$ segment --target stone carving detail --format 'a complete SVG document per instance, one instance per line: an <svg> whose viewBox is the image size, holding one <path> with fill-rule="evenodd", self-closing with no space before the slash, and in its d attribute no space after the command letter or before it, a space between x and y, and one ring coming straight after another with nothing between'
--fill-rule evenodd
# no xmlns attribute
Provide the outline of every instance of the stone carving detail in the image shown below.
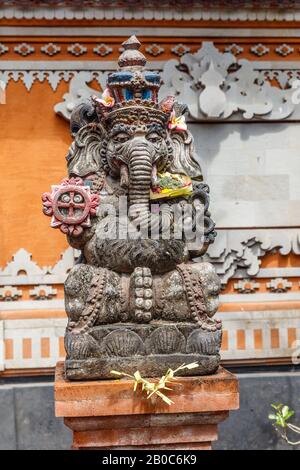
<svg viewBox="0 0 300 470"><path fill-rule="evenodd" d="M296 106L292 101L293 88L281 90L265 80L259 80L263 76L253 67L253 63L245 59L237 60L233 54L227 52L223 53L219 52L211 42L203 42L202 47L194 54L186 53L177 61L173 59L166 62L162 76L165 85L161 88L161 96L165 97L172 92L178 101L187 103L189 112L192 118L196 120L218 119L225 120L236 114L247 120L260 118L265 120L284 119L291 115Z"/></svg>
<svg viewBox="0 0 300 470"><path fill-rule="evenodd" d="M276 53L284 57L288 56L290 54L294 51L294 48L289 45L284 43L285 44L283 44L279 46L275 49Z"/></svg>
<svg viewBox="0 0 300 470"><path fill-rule="evenodd" d="M43 285L39 285L35 287L33 288L35 289L31 289L29 293L32 298L36 300L42 300L51 299L57 295L57 289L55 289L51 286Z"/></svg>
<svg viewBox="0 0 300 470"><path fill-rule="evenodd" d="M14 51L19 54L25 57L30 54L34 52L35 52L35 48L31 45L24 42L20 44L19 45L14 47Z"/></svg>
<svg viewBox="0 0 300 470"><path fill-rule="evenodd" d="M214 20L231 21L234 27L237 21L255 21L260 22L265 21L271 24L275 21L298 21L298 4L297 0L246 0L235 0L234 4L229 0L214 0L213 4L207 0L119 0L50 0L46 1L40 0L6 0L0 11L0 18L9 19L13 18L20 19L32 19L61 20L84 19L89 21L93 19L100 20L122 20L135 19L139 20L143 19L147 20L156 18L160 20L170 20L170 5L172 5L172 19L177 20Z"/></svg>
<svg viewBox="0 0 300 470"><path fill-rule="evenodd" d="M5 45L2 43L0 43L0 55L2 55L6 53L7 51L8 53L9 48Z"/></svg>
<svg viewBox="0 0 300 470"><path fill-rule="evenodd" d="M244 50L245 49L241 46L235 43L233 43L225 48L225 52L228 52L236 56L243 52Z"/></svg>
<svg viewBox="0 0 300 470"><path fill-rule="evenodd" d="M240 273L241 276L253 277L259 275L261 259L268 252L277 251L282 255L286 255L290 253L294 253L300 256L300 231L296 229L283 230L273 229L275 230L256 229L255 232L252 230L230 230L226 231L222 230L218 232L218 236L215 243L209 247L209 251L205 254L204 259L212 263L221 279L222 284L225 285L230 278L235 277Z"/></svg>
<svg viewBox="0 0 300 470"><path fill-rule="evenodd" d="M69 53L76 56L77 57L82 55L86 53L87 52L87 48L81 44L76 42L68 47L67 49Z"/></svg>
<svg viewBox="0 0 300 470"><path fill-rule="evenodd" d="M13 301L17 300L22 297L22 291L12 286L5 286L0 288L0 301Z"/></svg>
<svg viewBox="0 0 300 470"><path fill-rule="evenodd" d="M251 52L259 57L261 57L268 53L271 50L268 47L261 43L260 43L253 46L250 48Z"/></svg>
<svg viewBox="0 0 300 470"><path fill-rule="evenodd" d="M280 293L285 292L292 288L292 282L291 282L286 279L281 278L272 279L272 280L266 284L267 288L272 292Z"/></svg>
<svg viewBox="0 0 300 470"><path fill-rule="evenodd" d="M7 263L6 267L2 270L0 268L0 285L29 285L52 284L60 284L64 282L68 273L75 263L80 253L70 247L62 255L61 259L52 267L48 266L44 267L40 267L36 262L32 261L32 256L25 249L21 249L13 256L13 260Z"/></svg>
<svg viewBox="0 0 300 470"><path fill-rule="evenodd" d="M96 215L96 210L99 203L99 194L91 194L91 187L85 186L82 178L71 178L62 180L61 185L52 185L52 193L44 193L42 197L43 203L43 211L45 215L52 217L51 223L51 227L60 229L63 233L77 237L83 232L83 229L91 226L91 222L90 217Z"/></svg>
<svg viewBox="0 0 300 470"><path fill-rule="evenodd" d="M66 229L69 245L81 251L81 256L67 277L65 284L65 306L68 317L65 344L67 353L66 374L69 379L109 377L111 369L140 370L143 375L156 376L164 372L166 368L197 360L200 365L198 375L212 373L217 369L220 360L221 322L212 318L217 311L220 282L211 264L201 261L192 263L192 257L204 255L216 235L209 211L209 188L202 180L202 173L195 154L192 137L187 128L183 114L185 107L169 96L159 102L157 95L162 82L158 73L145 69L146 59L140 51L140 42L133 36L123 44L124 50L118 60L119 69L108 75L106 88L101 96L96 95L75 107L71 115L71 132L74 138L67 156L68 178L55 194L43 196L46 215L56 215L57 200L63 202L62 223L67 225L69 217L69 201L62 200L67 190L69 200L74 200L71 188L76 178L78 188L89 188L91 197L100 199L99 207L88 225L81 222L83 207L72 206L80 220L80 232Z"/></svg>
<svg viewBox="0 0 300 470"><path fill-rule="evenodd" d="M93 48L94 53L100 55L101 57L105 57L105 56L110 54L113 50L111 47L106 44L102 43Z"/></svg>
<svg viewBox="0 0 300 470"><path fill-rule="evenodd" d="M51 57L57 54L61 51L61 47L51 42L41 47L41 51L46 54L50 56Z"/></svg>
<svg viewBox="0 0 300 470"><path fill-rule="evenodd" d="M190 48L187 46L181 43L180 43L171 49L171 50L173 53L180 57L184 55L185 54L190 51Z"/></svg>
<svg viewBox="0 0 300 470"><path fill-rule="evenodd" d="M234 283L234 289L238 291L239 293L246 294L254 293L258 288L259 290L259 283L256 282L250 279L243 279L245 280L241 280L236 283Z"/></svg>
<svg viewBox="0 0 300 470"><path fill-rule="evenodd" d="M86 85L95 77L104 91L105 85L108 73L104 72L98 74L87 72L80 72L73 77L70 83L70 88L69 93L64 94L64 101L55 105L55 112L64 117L65 119L70 120L72 112L75 108L79 104L87 101L91 96L96 95L100 97L100 93L94 90Z"/></svg>
<svg viewBox="0 0 300 470"><path fill-rule="evenodd" d="M151 55L155 57L160 55L161 54L166 50L161 46L159 44L153 43L145 48L146 52Z"/></svg>

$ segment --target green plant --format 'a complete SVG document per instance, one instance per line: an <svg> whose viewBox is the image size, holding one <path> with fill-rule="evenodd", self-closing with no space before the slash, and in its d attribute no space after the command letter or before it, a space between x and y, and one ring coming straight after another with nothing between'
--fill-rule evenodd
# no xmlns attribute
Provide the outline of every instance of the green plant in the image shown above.
<svg viewBox="0 0 300 470"><path fill-rule="evenodd" d="M162 399L166 403L169 405L175 403L161 391L164 390L173 390L166 385L176 380L175 374L179 371L185 369L193 369L199 367L199 365L196 361L187 365L183 364L174 370L170 368L167 371L165 375L164 375L157 381L152 382L142 377L139 371L137 371L132 375L114 370L111 371L111 374L122 377L126 377L130 378L134 380L134 385L133 389L135 393L138 389L138 385L142 385L141 386L142 391L146 393L148 399L155 395Z"/></svg>
<svg viewBox="0 0 300 470"><path fill-rule="evenodd" d="M285 405L281 404L273 404L271 405L275 412L269 414L269 419L274 421L273 425L276 430L280 435L288 444L293 445L299 445L300 441L290 441L287 435L287 431L290 430L296 434L300 434L300 427L299 427L287 421L295 414L294 410L290 409L287 405Z"/></svg>

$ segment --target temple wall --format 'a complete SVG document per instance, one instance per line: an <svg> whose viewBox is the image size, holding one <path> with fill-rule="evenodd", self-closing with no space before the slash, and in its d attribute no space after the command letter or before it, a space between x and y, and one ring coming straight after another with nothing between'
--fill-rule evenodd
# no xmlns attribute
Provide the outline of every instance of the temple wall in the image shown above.
<svg viewBox="0 0 300 470"><path fill-rule="evenodd" d="M261 79L285 93L290 78L300 78L300 42L297 18L278 13L274 18L233 12L224 17L190 11L184 16L163 13L159 19L156 14L137 16L133 11L126 19L120 8L119 14L103 12L103 19L90 12L90 18L63 15L48 19L49 13L27 19L23 14L0 17L1 53L0 80L6 82L6 104L0 106L0 136L1 142L0 171L2 178L0 189L0 372L3 376L51 373L57 360L64 357L63 337L66 320L63 299L63 282L76 257L61 233L50 229L49 220L41 212L41 194L65 176L65 156L71 140L67 120L53 110L59 102L67 114L68 105L92 88L99 91L119 54L120 43L133 32L138 34L152 69L162 70L168 60L178 61L187 53L195 53L209 40L221 54L229 51L237 58L250 60ZM205 179L211 188L211 213L217 224L218 236L206 258L213 263L222 281L219 315L224 323L222 351L223 365L290 364L295 359L300 339L300 313L299 161L298 151L299 106L288 115L271 121L261 115L246 120L241 114L234 114L228 120L210 119L204 116L190 122Z"/></svg>

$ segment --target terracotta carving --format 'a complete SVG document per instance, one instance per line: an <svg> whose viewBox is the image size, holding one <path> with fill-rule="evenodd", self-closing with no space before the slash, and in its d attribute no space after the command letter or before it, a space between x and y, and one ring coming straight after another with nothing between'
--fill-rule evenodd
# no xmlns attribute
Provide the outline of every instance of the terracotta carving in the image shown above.
<svg viewBox="0 0 300 470"><path fill-rule="evenodd" d="M220 364L221 322L212 318L217 310L220 281L209 263L201 262L201 258L216 235L209 211L209 188L203 181L200 167L195 154L192 135L187 129L183 115L186 107L169 96L159 103L158 96L161 80L157 73L145 69L146 59L139 50L140 42L133 36L123 44L124 50L118 61L119 69L109 75L106 89L101 98L94 97L88 102L78 105L71 117L71 130L74 140L67 155L68 179L43 196L44 213L52 216L52 227L58 227L67 235L70 245L82 252L79 261L70 272L65 283L65 303L68 320L65 338L67 356L65 361L66 375L69 379L87 379L111 377L110 370L115 369L133 373L138 370L145 376L161 376L169 366L174 368L182 364L197 361L200 367L189 372L198 375L214 373Z"/></svg>

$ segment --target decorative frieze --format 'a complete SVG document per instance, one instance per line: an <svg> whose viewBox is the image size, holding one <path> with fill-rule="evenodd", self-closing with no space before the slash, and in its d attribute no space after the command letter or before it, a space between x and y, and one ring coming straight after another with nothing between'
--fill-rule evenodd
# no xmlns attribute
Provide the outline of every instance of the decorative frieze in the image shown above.
<svg viewBox="0 0 300 470"><path fill-rule="evenodd" d="M197 21L201 20L208 21L215 21L219 20L232 22L241 21L255 21L259 22L266 21L270 23L277 21L297 21L299 17L299 5L297 0L286 0L282 9L282 1L265 0L261 1L238 0L234 2L234 9L232 3L225 0L210 2L206 0L134 0L127 1L113 0L109 1L103 0L67 0L63 1L53 0L45 2L35 0L15 1L3 1L0 10L0 19L10 19L65 20L83 19L88 20L129 20L142 19L150 21L154 20Z"/></svg>
<svg viewBox="0 0 300 470"><path fill-rule="evenodd" d="M162 77L164 84L161 90L161 97L163 98L171 94L175 94L177 101L186 103L191 117L197 121L213 119L226 120L234 116L247 120L253 119L274 120L285 119L291 115L295 109L294 90L290 88L282 91L265 80L259 81L261 75L255 67L253 62L243 59L238 60L232 53L222 53L210 42L203 42L202 47L194 54L187 53L177 61L170 60L165 63Z"/></svg>
<svg viewBox="0 0 300 470"><path fill-rule="evenodd" d="M34 46L31 45L27 43L24 42L14 47L14 51L24 57L28 56L28 55L33 53L35 50Z"/></svg>
<svg viewBox="0 0 300 470"><path fill-rule="evenodd" d="M7 263L4 269L0 269L0 286L14 285L12 286L29 285L42 285L61 284L64 282L68 272L74 265L79 253L71 248L68 248L61 256L61 258L53 267L49 266L40 267L37 263L32 260L32 255L24 249L19 249L17 253L12 257L13 259ZM2 296L6 293L5 288L3 287Z"/></svg>
<svg viewBox="0 0 300 470"><path fill-rule="evenodd" d="M75 44L71 44L67 49L69 53L77 57L82 55L86 53L87 52L87 48L81 44L79 43L73 43Z"/></svg>
<svg viewBox="0 0 300 470"><path fill-rule="evenodd" d="M228 52L236 56L240 54L244 51L244 48L241 46L235 43L234 43L232 44L231 44L225 48L225 52Z"/></svg>
<svg viewBox="0 0 300 470"><path fill-rule="evenodd" d="M45 54L50 56L51 57L57 54L61 51L61 47L51 42L41 47L41 52L45 53Z"/></svg>
<svg viewBox="0 0 300 470"><path fill-rule="evenodd" d="M277 47L275 50L277 53L278 54L284 57L288 56L290 54L294 51L294 48L289 45L284 43Z"/></svg>
<svg viewBox="0 0 300 470"><path fill-rule="evenodd" d="M190 51L190 48L187 46L181 43L179 44L178 44L171 49L174 54L180 57L184 55L185 54Z"/></svg>
<svg viewBox="0 0 300 470"><path fill-rule="evenodd" d="M110 54L113 50L112 47L111 47L106 44L102 43L100 44L99 44L93 48L93 52L98 55L102 57L106 57L105 56Z"/></svg>
<svg viewBox="0 0 300 470"><path fill-rule="evenodd" d="M9 51L9 50L8 46L4 45L6 44L0 43L0 55L2 55Z"/></svg>
<svg viewBox="0 0 300 470"><path fill-rule="evenodd" d="M158 44L154 43L146 47L145 50L148 54L154 56L154 57L158 56L164 52L166 50Z"/></svg>
<svg viewBox="0 0 300 470"><path fill-rule="evenodd" d="M240 280L236 283L234 283L234 289L238 291L239 293L246 294L253 293L257 290L259 289L259 283L255 282L254 280L248 279L242 279L244 280Z"/></svg>
<svg viewBox="0 0 300 470"><path fill-rule="evenodd" d="M5 286L0 288L0 301L13 301L17 300L22 297L22 291L12 286Z"/></svg>
<svg viewBox="0 0 300 470"><path fill-rule="evenodd" d="M261 43L259 43L254 46L251 47L251 52L259 57L261 57L265 55L270 51L269 47L268 47Z"/></svg>
<svg viewBox="0 0 300 470"><path fill-rule="evenodd" d="M214 266L221 279L222 284L226 284L230 278L260 277L273 278L281 275L278 273L282 272L284 276L300 276L300 269L294 268L278 268L260 269L261 259L265 254L275 251L283 255L287 255L290 253L300 255L300 231L297 229L256 229L254 230L218 230L218 235L205 256Z"/></svg>
<svg viewBox="0 0 300 470"><path fill-rule="evenodd" d="M281 278L272 279L272 280L266 284L267 288L272 292L280 293L285 292L292 288L292 282L291 282L286 279Z"/></svg>
<svg viewBox="0 0 300 470"><path fill-rule="evenodd" d="M272 359L273 363L278 358L284 358L288 361L297 360L300 345L299 310L264 310L266 311L227 312L218 314L223 323L223 337L221 351L221 359L234 362L244 360L258 361ZM66 325L63 309L60 317L51 317L50 311L47 318L40 318L36 314L34 319L29 317L26 321L11 318L7 320L0 320L0 368L8 370L18 369L54 367L57 361L63 359L65 355L63 337Z"/></svg>
<svg viewBox="0 0 300 470"><path fill-rule="evenodd" d="M35 300L42 300L51 299L57 295L57 289L55 289L51 286L43 285L39 285L34 287L34 289L31 289L29 293L31 298Z"/></svg>

